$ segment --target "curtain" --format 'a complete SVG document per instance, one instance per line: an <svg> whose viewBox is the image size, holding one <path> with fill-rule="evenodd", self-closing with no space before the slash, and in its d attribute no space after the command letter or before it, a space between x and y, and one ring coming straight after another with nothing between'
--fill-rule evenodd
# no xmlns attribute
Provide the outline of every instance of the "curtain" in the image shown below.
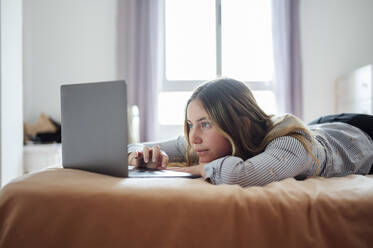
<svg viewBox="0 0 373 248"><path fill-rule="evenodd" d="M299 0L272 0L272 28L273 38L274 60L274 81L276 98L278 109L280 113L291 113L301 118L303 117L302 86L302 68L301 59L300 36Z"/></svg>
<svg viewBox="0 0 373 248"><path fill-rule="evenodd" d="M128 87L127 86L128 105L137 105L139 109L140 119L140 142L153 140L156 136L157 131L158 115L158 95L160 87L160 68L161 62L159 53L161 52L160 35L160 10L161 6L158 0L122 0L118 2L118 67L119 77L126 80Z"/></svg>

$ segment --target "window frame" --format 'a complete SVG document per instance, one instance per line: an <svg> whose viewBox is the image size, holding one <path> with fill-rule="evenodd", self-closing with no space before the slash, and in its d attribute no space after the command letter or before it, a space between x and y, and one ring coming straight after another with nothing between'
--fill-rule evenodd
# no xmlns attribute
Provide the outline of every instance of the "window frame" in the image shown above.
<svg viewBox="0 0 373 248"><path fill-rule="evenodd" d="M162 50L162 68L161 73L162 83L161 92L192 91L207 80L168 80L166 77L166 23L165 12L166 0L162 0L161 26L163 30L162 35L162 40L161 44ZM216 77L222 76L222 50L221 17L221 0L215 0L216 32ZM243 81L252 91L259 91L263 90L270 91L274 91L273 79L269 81Z"/></svg>

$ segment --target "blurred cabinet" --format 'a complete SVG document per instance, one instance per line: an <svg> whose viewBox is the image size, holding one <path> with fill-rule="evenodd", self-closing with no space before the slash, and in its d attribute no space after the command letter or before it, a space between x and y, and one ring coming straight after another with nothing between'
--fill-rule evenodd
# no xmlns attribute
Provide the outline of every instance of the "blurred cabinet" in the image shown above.
<svg viewBox="0 0 373 248"><path fill-rule="evenodd" d="M62 159L61 144L54 143L52 144L29 144L24 146L23 151L23 165L24 173L29 173L38 171L50 166L54 166L61 167L62 165Z"/></svg>

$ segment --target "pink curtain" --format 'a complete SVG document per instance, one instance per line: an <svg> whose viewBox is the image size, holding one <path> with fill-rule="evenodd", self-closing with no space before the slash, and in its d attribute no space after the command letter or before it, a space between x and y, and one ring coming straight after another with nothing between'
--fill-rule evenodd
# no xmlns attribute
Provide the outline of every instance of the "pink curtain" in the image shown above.
<svg viewBox="0 0 373 248"><path fill-rule="evenodd" d="M140 142L153 140L156 135L158 119L157 120L158 100L157 102L160 85L160 49L160 36L159 32L160 26L160 10L161 6L158 0L120 0L118 4L118 67L119 77L125 79L128 85L128 105L137 105L140 113Z"/></svg>
<svg viewBox="0 0 373 248"><path fill-rule="evenodd" d="M279 111L283 113L291 113L301 118L303 117L302 84L302 67L301 58L300 35L299 4L299 0L272 0L272 17L274 56L274 81L276 98Z"/></svg>

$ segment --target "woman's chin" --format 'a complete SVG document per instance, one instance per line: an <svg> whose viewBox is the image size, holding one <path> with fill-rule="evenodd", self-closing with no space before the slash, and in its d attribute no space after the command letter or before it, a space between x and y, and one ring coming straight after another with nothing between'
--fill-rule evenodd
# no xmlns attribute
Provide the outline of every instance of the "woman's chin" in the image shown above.
<svg viewBox="0 0 373 248"><path fill-rule="evenodd" d="M202 164L203 163L204 164L208 163L212 161L211 159L203 158L199 158L199 163Z"/></svg>
<svg viewBox="0 0 373 248"><path fill-rule="evenodd" d="M200 164L202 163L207 164L205 163L209 163L220 158L224 157L225 156L221 156L215 157L216 156L212 157L204 157L200 156L199 158L199 162Z"/></svg>
<svg viewBox="0 0 373 248"><path fill-rule="evenodd" d="M212 161L216 159L205 157L199 157L199 163L202 164L203 163L204 164L212 162Z"/></svg>

